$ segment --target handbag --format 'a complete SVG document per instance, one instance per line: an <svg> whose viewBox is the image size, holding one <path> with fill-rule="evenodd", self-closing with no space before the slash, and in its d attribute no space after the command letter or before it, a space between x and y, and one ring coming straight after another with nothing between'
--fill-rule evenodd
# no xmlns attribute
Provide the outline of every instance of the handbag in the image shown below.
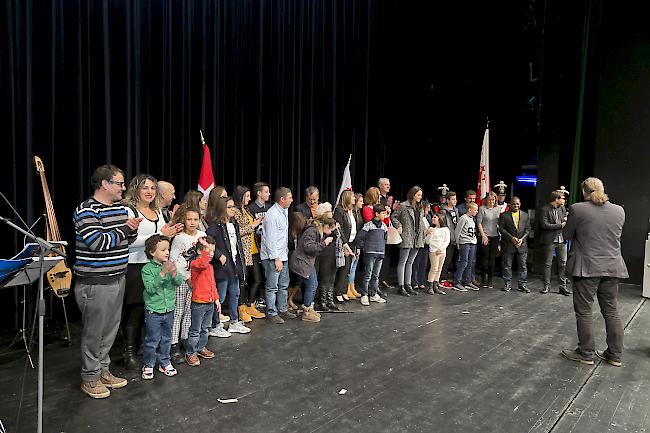
<svg viewBox="0 0 650 433"><path fill-rule="evenodd" d="M401 243L402 242L402 238L401 236L395 227L391 224L388 228L387 239L387 244L390 245L396 245Z"/></svg>

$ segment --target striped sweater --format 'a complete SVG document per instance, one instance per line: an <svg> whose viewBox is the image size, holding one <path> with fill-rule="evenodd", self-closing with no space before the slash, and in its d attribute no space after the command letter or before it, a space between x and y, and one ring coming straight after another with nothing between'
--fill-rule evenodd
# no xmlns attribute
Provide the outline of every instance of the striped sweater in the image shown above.
<svg viewBox="0 0 650 433"><path fill-rule="evenodd" d="M128 263L129 255L128 245L137 237L137 231L133 231L125 224L128 218L126 208L120 204L106 205L91 197L79 205L75 211L73 218L76 236L76 262L74 266L74 274L86 284L108 284L124 274Z"/></svg>

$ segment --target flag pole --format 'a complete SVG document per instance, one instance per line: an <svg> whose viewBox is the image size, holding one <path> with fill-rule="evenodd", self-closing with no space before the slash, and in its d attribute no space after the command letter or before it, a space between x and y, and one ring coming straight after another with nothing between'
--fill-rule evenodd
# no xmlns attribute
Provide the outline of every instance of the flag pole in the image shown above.
<svg viewBox="0 0 650 433"><path fill-rule="evenodd" d="M204 136L202 130L200 130L200 133L202 145L203 145L207 144L205 142Z"/></svg>
<svg viewBox="0 0 650 433"><path fill-rule="evenodd" d="M351 162L352 154L351 153L348 160L348 164L347 162L348 166Z"/></svg>

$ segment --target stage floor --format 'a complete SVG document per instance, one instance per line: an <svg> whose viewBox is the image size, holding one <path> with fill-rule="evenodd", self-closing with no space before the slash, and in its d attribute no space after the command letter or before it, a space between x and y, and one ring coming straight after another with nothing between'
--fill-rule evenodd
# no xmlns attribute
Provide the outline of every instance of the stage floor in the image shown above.
<svg viewBox="0 0 650 433"><path fill-rule="evenodd" d="M620 301L626 348L622 369L599 361L592 368L569 361L558 355L561 349L576 347L576 330L571 298L554 293L539 295L540 281L531 282L532 294L491 289L464 293L449 291L447 296L418 295L407 299L390 293L386 304L363 307L357 302L345 304L348 313L324 314L321 323L315 324L295 320L283 325L271 325L264 320L252 322L252 333L224 339L211 338L209 346L218 356L196 368L181 364L177 376L169 379L156 371L155 380L145 382L135 373L127 387L114 391L108 400L92 400L79 391L79 344L66 348L50 344L45 351L45 432L282 432L602 432L642 432L650 428L650 360L648 356L650 319L639 286L622 286ZM0 366L0 418L8 432L36 431L36 373L22 359ZM597 349L605 349L604 324L595 306ZM238 398L238 403L222 404L217 399ZM21 408L21 388L24 371L27 375ZM125 373L114 361L114 373Z"/></svg>

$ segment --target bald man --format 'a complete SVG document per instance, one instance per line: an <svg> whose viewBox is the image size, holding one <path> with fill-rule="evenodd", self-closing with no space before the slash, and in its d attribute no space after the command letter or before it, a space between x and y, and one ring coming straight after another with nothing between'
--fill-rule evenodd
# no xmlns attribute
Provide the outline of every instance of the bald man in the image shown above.
<svg viewBox="0 0 650 433"><path fill-rule="evenodd" d="M169 182L165 181L158 181L158 192L161 198L160 200L160 204L162 211L163 217L166 223L170 222L175 212L178 207L178 204L174 206L171 210L169 208L172 202L176 199L175 192L175 188L173 184Z"/></svg>

